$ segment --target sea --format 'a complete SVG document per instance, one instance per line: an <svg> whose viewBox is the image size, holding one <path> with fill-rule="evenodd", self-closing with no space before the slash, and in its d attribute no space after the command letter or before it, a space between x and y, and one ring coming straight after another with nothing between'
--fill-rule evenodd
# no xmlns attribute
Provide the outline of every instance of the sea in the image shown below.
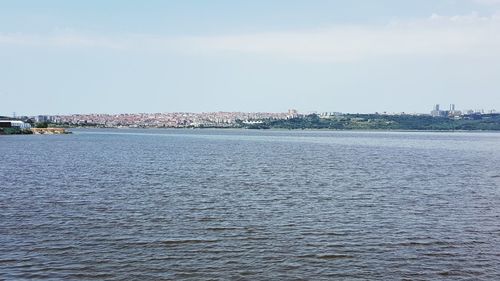
<svg viewBox="0 0 500 281"><path fill-rule="evenodd" d="M0 137L0 280L500 280L500 134L489 132L421 132L195 129L73 129L71 135L25 135Z"/></svg>

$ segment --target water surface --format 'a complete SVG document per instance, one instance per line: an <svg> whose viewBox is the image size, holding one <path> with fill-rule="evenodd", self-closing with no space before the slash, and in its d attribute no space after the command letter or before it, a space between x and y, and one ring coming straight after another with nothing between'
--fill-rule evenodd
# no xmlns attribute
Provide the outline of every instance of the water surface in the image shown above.
<svg viewBox="0 0 500 281"><path fill-rule="evenodd" d="M313 131L188 130L145 130L135 129L93 130L75 130L73 135L35 136L1 136L0 142L0 279L65 280L324 280L338 279L357 280L500 280L500 133L348 132Z"/></svg>

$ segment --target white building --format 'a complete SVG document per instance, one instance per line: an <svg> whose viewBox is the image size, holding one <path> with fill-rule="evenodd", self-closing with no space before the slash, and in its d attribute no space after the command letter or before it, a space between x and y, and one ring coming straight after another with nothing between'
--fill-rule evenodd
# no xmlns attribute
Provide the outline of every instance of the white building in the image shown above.
<svg viewBox="0 0 500 281"><path fill-rule="evenodd" d="M0 120L0 127L11 127L23 129L30 129L31 127L31 125L22 121L16 120Z"/></svg>

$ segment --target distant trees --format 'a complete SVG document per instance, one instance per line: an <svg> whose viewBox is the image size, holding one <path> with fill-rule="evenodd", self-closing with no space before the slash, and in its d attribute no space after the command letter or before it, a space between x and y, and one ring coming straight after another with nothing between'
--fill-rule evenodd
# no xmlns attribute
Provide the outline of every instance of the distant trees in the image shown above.
<svg viewBox="0 0 500 281"><path fill-rule="evenodd" d="M48 123L46 122L39 122L35 124L35 128L48 128Z"/></svg>
<svg viewBox="0 0 500 281"><path fill-rule="evenodd" d="M328 118L322 118L315 114L288 119L272 120L266 120L257 126L238 123L241 127L256 129L267 128L296 129L324 129L347 130L437 130L435 131L444 130L500 130L500 115L477 120L467 119L456 119L444 117L421 116L409 115L390 115L368 114L350 114Z"/></svg>

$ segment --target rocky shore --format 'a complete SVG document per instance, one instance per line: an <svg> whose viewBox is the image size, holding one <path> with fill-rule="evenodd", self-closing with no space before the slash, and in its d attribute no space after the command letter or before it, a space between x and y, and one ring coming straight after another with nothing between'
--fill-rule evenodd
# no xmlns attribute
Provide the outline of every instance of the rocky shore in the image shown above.
<svg viewBox="0 0 500 281"><path fill-rule="evenodd" d="M29 129L31 130L33 134L67 134L71 132L67 132L64 128L33 128Z"/></svg>

